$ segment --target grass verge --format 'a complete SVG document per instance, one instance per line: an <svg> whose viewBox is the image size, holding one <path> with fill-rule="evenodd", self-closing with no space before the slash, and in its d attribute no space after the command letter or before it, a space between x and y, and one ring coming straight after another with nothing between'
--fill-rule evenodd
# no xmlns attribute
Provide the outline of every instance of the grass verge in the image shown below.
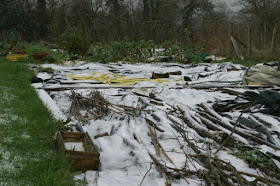
<svg viewBox="0 0 280 186"><path fill-rule="evenodd" d="M235 64L240 64L244 66L249 67L254 66L260 63L270 62L275 61L280 61L280 56L274 55L254 55L250 57L245 57L244 60L242 60L238 57L234 57L230 56L225 59L226 60L218 61L214 61L218 63L227 62L231 61L232 62Z"/></svg>
<svg viewBox="0 0 280 186"><path fill-rule="evenodd" d="M43 105L36 92L30 85L30 80L34 73L28 69L27 65L9 62L1 56L0 61L0 128L0 185L77 185L78 183L73 180L74 173L70 171L70 167L68 163L67 158L58 153L55 146L55 132L64 124L56 121L46 107Z"/></svg>

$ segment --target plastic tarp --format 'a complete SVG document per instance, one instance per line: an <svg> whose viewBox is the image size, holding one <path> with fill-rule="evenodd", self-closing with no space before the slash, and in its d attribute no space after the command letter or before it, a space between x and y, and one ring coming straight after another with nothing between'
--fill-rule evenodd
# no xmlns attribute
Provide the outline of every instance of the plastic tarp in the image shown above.
<svg viewBox="0 0 280 186"><path fill-rule="evenodd" d="M260 112L268 114L272 114L278 116L280 116L280 93L270 90L266 90L264 91L258 91L260 92L254 91L247 91L242 94L238 96L233 100L229 100L217 101L214 106L214 109L218 112L228 112L236 109L237 108L242 108L244 109L250 105L252 105L250 109L247 109L256 112Z"/></svg>
<svg viewBox="0 0 280 186"><path fill-rule="evenodd" d="M228 112L233 111L237 109L245 109L246 113L239 119L239 123L242 125L252 129L265 135L267 141L275 145L279 146L280 144L277 143L273 136L273 132L266 126L257 120L252 117L250 112L254 113L257 112L261 112L267 114L273 114L279 117L280 115L280 93L274 91L268 90L263 91L247 91L242 94L238 96L233 100L229 100L217 101L215 105L214 104L214 109L218 112L224 112L228 113L224 116L231 118L232 119Z"/></svg>
<svg viewBox="0 0 280 186"><path fill-rule="evenodd" d="M271 66L265 65L258 65L250 68L246 71L243 77L243 83L247 85L275 85L280 86L280 71L276 68Z"/></svg>

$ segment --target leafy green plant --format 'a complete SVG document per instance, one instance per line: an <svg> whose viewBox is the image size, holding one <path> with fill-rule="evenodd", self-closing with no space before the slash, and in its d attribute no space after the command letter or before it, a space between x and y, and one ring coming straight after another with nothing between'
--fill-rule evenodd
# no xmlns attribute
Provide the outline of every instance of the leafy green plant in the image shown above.
<svg viewBox="0 0 280 186"><path fill-rule="evenodd" d="M1 33L0 38L0 53L4 54L5 53L11 52L14 49L16 49L17 43L22 41L22 38L19 32L15 29L10 29L5 33Z"/></svg>
<svg viewBox="0 0 280 186"><path fill-rule="evenodd" d="M53 56L49 55L48 55L44 57L43 62L48 63L55 63L56 61L56 60Z"/></svg>
<svg viewBox="0 0 280 186"><path fill-rule="evenodd" d="M7 33L6 33L4 38L6 43L11 44L11 47L15 47L17 44L17 42L22 40L22 38L18 30L17 30L13 28L13 29L8 30Z"/></svg>
<svg viewBox="0 0 280 186"><path fill-rule="evenodd" d="M45 72L50 73L54 72L54 69L53 69L49 67L46 68L42 67L38 67L37 70L39 72Z"/></svg>
<svg viewBox="0 0 280 186"><path fill-rule="evenodd" d="M276 174L272 176L275 176L280 177L280 170L275 164L272 158L272 156L267 156L257 149L246 146L239 146L238 148L237 146L237 151L231 154L236 156L248 162L249 166L255 168L260 168L260 169L268 174Z"/></svg>
<svg viewBox="0 0 280 186"><path fill-rule="evenodd" d="M126 37L121 41L112 41L107 45L102 46L100 45L95 45L91 47L90 54L91 56L88 58L92 61L96 61L104 63L108 62L125 61L133 62L146 61L147 59L148 58L153 56L155 47L155 43L152 41L147 41L141 40L137 42L132 41L127 37Z"/></svg>
<svg viewBox="0 0 280 186"><path fill-rule="evenodd" d="M43 62L39 60L36 60L35 58L27 56L28 57L23 58L21 57L17 59L18 64L19 63L28 64L28 63L33 64L39 64Z"/></svg>
<svg viewBox="0 0 280 186"><path fill-rule="evenodd" d="M90 48L91 44L91 38L89 34L79 35L81 34L74 33L72 34L68 33L63 36L62 47L70 54L76 54L81 55L83 56L87 54Z"/></svg>
<svg viewBox="0 0 280 186"><path fill-rule="evenodd" d="M50 52L50 49L46 47L42 46L44 45L40 43L32 44L34 43L27 43L27 42L23 44L25 51L28 56L28 57L23 60L20 60L21 62L26 63L36 63L34 64L42 63L42 61L37 60L32 57L33 52L34 53L41 52L39 53L46 52Z"/></svg>
<svg viewBox="0 0 280 186"><path fill-rule="evenodd" d="M109 62L113 62L115 61L112 54L112 51L111 47L107 46L102 47L100 46L92 46L90 52L91 55L90 58L91 61L105 63Z"/></svg>

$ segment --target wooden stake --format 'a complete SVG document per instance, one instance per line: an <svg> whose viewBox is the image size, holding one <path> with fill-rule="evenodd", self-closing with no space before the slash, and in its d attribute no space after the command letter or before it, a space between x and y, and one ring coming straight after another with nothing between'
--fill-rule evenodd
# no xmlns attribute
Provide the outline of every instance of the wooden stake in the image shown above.
<svg viewBox="0 0 280 186"><path fill-rule="evenodd" d="M244 60L244 58L241 54L238 47L237 43L234 37L232 36L231 35L231 40L235 49L237 54L240 58L240 59Z"/></svg>
<svg viewBox="0 0 280 186"><path fill-rule="evenodd" d="M231 36L232 36L234 31L233 28L233 23L230 23L229 34L229 53L232 57L233 53L233 45L231 40Z"/></svg>

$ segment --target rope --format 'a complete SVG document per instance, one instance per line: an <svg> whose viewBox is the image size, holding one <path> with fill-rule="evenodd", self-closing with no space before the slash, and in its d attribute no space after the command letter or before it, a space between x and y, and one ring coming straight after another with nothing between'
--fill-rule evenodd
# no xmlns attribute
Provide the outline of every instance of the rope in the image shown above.
<svg viewBox="0 0 280 186"><path fill-rule="evenodd" d="M174 82L182 80L183 79L173 80L154 79L146 78L127 78L123 76L117 74L111 73L106 73L104 74L96 72L89 76L77 76L70 74L68 74L68 77L75 80L88 80L99 81L105 84L108 84L114 86L126 86L133 85L137 83L146 81L151 82L163 83L166 82Z"/></svg>

